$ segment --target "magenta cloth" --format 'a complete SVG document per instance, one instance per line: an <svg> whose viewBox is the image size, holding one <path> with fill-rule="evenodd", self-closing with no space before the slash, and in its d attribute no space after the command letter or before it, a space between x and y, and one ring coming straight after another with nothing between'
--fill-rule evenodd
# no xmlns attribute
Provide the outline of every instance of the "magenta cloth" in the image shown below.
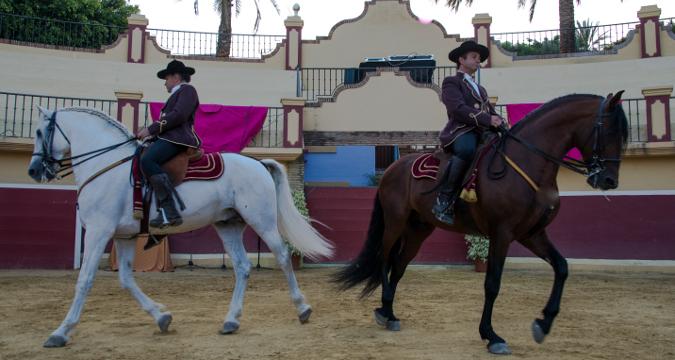
<svg viewBox="0 0 675 360"><path fill-rule="evenodd" d="M523 118L529 113L537 108L543 104L540 103L525 103L521 104L508 104L506 105L508 116L509 123L513 126L514 125ZM573 159L582 160L582 157L578 149L574 148L567 155Z"/></svg>
<svg viewBox="0 0 675 360"><path fill-rule="evenodd" d="M202 141L202 147L205 152L231 152L238 153L248 145L261 129L266 118L268 109L264 107L246 106L229 106L213 104L201 104L195 115L195 131ZM153 121L158 121L164 103L152 102L149 107Z"/></svg>

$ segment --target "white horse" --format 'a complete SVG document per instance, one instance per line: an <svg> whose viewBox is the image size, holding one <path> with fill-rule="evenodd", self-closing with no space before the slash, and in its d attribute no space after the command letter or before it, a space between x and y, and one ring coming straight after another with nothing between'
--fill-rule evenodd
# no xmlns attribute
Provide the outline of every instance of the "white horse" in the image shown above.
<svg viewBox="0 0 675 360"><path fill-rule="evenodd" d="M36 129L34 151L29 168L29 175L38 182L48 182L56 177L65 160L72 159L74 176L79 192L78 204L81 222L86 229L83 260L70 310L61 324L44 343L44 347L62 347L68 342L69 335L79 321L86 298L93 283L100 259L109 240L114 239L119 261L119 278L122 287L128 290L144 310L152 316L162 332L166 332L173 318L170 312L163 312L163 305L155 302L142 292L134 280L132 268L136 239L141 224L132 215L132 187L130 183L130 160L100 175L83 187L93 175L109 165L133 154L138 144L123 124L96 110L80 108L67 108L54 112L40 108L42 119ZM286 276L291 296L301 323L308 321L312 310L299 289L282 236L309 258L328 257L332 255L332 245L316 231L294 206L284 166L273 160L257 160L236 154L221 154L225 164L225 173L218 180L185 182L177 187L177 191L185 201L187 207L181 214L184 220L182 225L156 231L162 234L185 232L209 225L213 225L233 263L236 281L229 309L220 332L226 334L235 332L239 327L245 291L251 265L242 241L243 230L247 224L266 242ZM149 214L154 214L156 210L154 203ZM95 156L94 161L82 161ZM71 158L64 158L69 151Z"/></svg>

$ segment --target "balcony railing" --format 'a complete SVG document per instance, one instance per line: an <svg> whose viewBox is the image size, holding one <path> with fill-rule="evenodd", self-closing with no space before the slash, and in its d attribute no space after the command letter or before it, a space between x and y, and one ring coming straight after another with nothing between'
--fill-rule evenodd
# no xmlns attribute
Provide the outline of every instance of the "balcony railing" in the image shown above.
<svg viewBox="0 0 675 360"><path fill-rule="evenodd" d="M149 33L154 36L159 46L164 49L170 51L172 55L191 56L216 56L219 48L218 41L219 37L219 33L155 29L148 29ZM230 46L230 58L258 59L270 53L285 39L284 35L233 34L232 34Z"/></svg>
<svg viewBox="0 0 675 360"><path fill-rule="evenodd" d="M365 78L367 73L377 70L374 68L361 69L357 68L301 68L301 85L298 94L309 102L317 102L322 99L330 101L334 97L336 89L341 86L360 83ZM409 71L413 81L422 84L434 84L440 86L444 78L456 74L456 67L410 67L401 70L404 71Z"/></svg>
<svg viewBox="0 0 675 360"><path fill-rule="evenodd" d="M574 52L589 52L597 54L601 54L612 53L618 46L622 45L631 31L635 29L639 22L622 23L605 25L593 25L577 27L573 29L575 40L575 45ZM518 56L560 54L560 29L552 29L539 31L517 32L491 33L491 37L505 50L516 53Z"/></svg>
<svg viewBox="0 0 675 360"><path fill-rule="evenodd" d="M283 126L284 126L283 117L284 114L283 107L270 107L268 109L267 116L262 128L258 134L249 145L249 147L279 148L283 147L283 135L284 131Z"/></svg>
<svg viewBox="0 0 675 360"><path fill-rule="evenodd" d="M34 43L65 47L98 49L103 46L113 44L117 39L119 34L126 30L127 26L122 27L97 23L76 22L9 14L0 12L0 39L21 43Z"/></svg>
<svg viewBox="0 0 675 360"><path fill-rule="evenodd" d="M0 137L33 138L35 125L39 123L40 119L40 113L36 106L41 106L48 109L53 110L57 108L61 108L77 106L93 108L97 109L113 117L117 116L117 100L110 100L83 98L61 97L37 95L4 92L0 92Z"/></svg>

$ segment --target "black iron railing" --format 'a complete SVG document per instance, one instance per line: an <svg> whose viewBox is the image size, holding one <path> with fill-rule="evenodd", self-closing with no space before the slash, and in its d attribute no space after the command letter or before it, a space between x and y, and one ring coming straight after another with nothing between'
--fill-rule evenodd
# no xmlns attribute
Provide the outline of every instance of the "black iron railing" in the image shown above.
<svg viewBox="0 0 675 360"><path fill-rule="evenodd" d="M149 33L154 36L159 46L164 49L170 51L172 55L191 56L217 56L219 48L218 42L219 38L219 33L156 29L148 29ZM265 55L269 54L285 39L285 35L232 34L231 38L229 58L241 58L258 59Z"/></svg>
<svg viewBox="0 0 675 360"><path fill-rule="evenodd" d="M117 100L112 100L47 96L4 92L0 92L0 137L34 138L34 130L35 126L40 120L40 113L37 107L40 106L51 110L69 107L87 107L97 109L113 117L117 116Z"/></svg>
<svg viewBox="0 0 675 360"><path fill-rule="evenodd" d="M622 23L605 25L592 25L578 26L573 29L575 44L574 52L589 52L601 54L610 53L618 46L623 44L626 40L630 32L635 29L639 22ZM537 55L560 54L560 29L552 29L538 31L516 32L490 33L491 37L504 49L515 53L519 56Z"/></svg>
<svg viewBox="0 0 675 360"><path fill-rule="evenodd" d="M326 100L331 101L335 94L335 90L339 87L343 85L357 84L364 80L368 72L376 71L376 68L368 68L364 69L354 68L303 68L300 70L301 84L298 96L302 97L309 102L316 102L320 100ZM448 67L410 67L401 70L408 71L412 80L421 84L434 84L440 86L445 77L454 75L456 72L456 67L446 66Z"/></svg>
<svg viewBox="0 0 675 360"><path fill-rule="evenodd" d="M124 27L94 23L88 23L59 20L18 15L4 13L0 13L0 38L14 42L44 44L63 47L99 49L103 46L113 44L117 39L119 34L125 31L128 27Z"/></svg>
<svg viewBox="0 0 675 360"><path fill-rule="evenodd" d="M266 119L258 135L253 139L249 145L249 147L279 148L283 147L283 134L284 130L283 128L284 124L283 119L283 107L270 107L268 110Z"/></svg>

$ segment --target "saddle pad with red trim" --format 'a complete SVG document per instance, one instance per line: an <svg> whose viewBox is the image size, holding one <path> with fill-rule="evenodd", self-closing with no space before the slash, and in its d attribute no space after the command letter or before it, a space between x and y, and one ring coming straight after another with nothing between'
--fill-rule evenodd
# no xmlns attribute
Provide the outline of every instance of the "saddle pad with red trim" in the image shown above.
<svg viewBox="0 0 675 360"><path fill-rule="evenodd" d="M413 178L418 179L427 179L436 180L438 173L439 166L440 160L433 156L433 153L426 153L421 155L412 163L411 171Z"/></svg>
<svg viewBox="0 0 675 360"><path fill-rule="evenodd" d="M219 153L208 153L195 160L188 163L188 167L184 181L197 180L211 180L218 179L224 173L224 165L222 157Z"/></svg>

